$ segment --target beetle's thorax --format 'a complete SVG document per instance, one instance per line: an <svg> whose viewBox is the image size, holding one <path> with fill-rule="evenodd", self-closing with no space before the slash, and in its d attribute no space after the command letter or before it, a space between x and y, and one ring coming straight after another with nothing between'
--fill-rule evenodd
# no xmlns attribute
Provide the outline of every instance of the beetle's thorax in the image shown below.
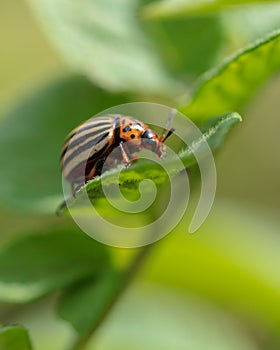
<svg viewBox="0 0 280 350"><path fill-rule="evenodd" d="M119 121L120 125L119 127L120 129L119 135L121 140L125 142L128 141L133 140L137 140L141 139L141 136L145 131L148 127L147 125L140 121L132 117L128 117L122 116Z"/></svg>
<svg viewBox="0 0 280 350"><path fill-rule="evenodd" d="M121 141L125 142L132 141L134 146L139 148L137 150L146 149L150 150L155 153L161 158L163 151L163 144L161 141L161 137L158 135L144 123L132 117L121 117L120 120L120 133L119 133Z"/></svg>

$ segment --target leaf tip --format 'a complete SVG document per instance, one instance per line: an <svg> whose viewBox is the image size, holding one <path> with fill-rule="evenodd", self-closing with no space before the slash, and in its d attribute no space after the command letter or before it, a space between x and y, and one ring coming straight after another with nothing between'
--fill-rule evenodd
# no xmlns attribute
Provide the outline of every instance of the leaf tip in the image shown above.
<svg viewBox="0 0 280 350"><path fill-rule="evenodd" d="M233 119L237 119L239 122L243 122L243 119L241 115L237 112L233 112L231 115L231 116Z"/></svg>

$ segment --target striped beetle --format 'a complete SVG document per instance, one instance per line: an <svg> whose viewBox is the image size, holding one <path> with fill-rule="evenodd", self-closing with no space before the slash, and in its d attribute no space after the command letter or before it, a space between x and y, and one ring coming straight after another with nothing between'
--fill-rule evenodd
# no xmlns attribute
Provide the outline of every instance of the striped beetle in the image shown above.
<svg viewBox="0 0 280 350"><path fill-rule="evenodd" d="M159 135L145 124L139 120L129 116L111 114L90 119L73 130L67 137L61 152L61 166L63 175L66 180L70 182L73 196L75 196L77 190L90 180L101 174L104 163L109 154L116 148L120 146L120 151L123 162L126 167L130 166L130 161L137 161L137 152L145 149L152 150L159 158L163 157L164 151L163 142L172 134L175 129L167 129L174 115L174 110L169 117L162 135ZM126 141L134 140L133 144L126 145Z"/></svg>

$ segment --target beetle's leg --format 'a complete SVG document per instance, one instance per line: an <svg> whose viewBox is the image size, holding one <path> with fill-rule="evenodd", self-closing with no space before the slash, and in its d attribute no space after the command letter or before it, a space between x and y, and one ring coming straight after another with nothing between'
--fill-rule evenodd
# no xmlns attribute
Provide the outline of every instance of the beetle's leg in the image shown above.
<svg viewBox="0 0 280 350"><path fill-rule="evenodd" d="M87 181L91 180L97 176L102 174L102 171L101 171L104 164L106 158L104 157L101 158L97 160L92 168L86 178L86 182L89 182Z"/></svg>
<svg viewBox="0 0 280 350"><path fill-rule="evenodd" d="M86 178L86 182L94 178L95 176L95 174L97 169L97 165L96 163L90 171Z"/></svg>
<svg viewBox="0 0 280 350"><path fill-rule="evenodd" d="M133 153L132 155L131 153L131 161L136 162L138 159L138 154L137 153Z"/></svg>
<svg viewBox="0 0 280 350"><path fill-rule="evenodd" d="M74 183L71 183L71 188L73 197L76 198L76 195L79 190L84 186L84 183L80 183L75 186Z"/></svg>
<svg viewBox="0 0 280 350"><path fill-rule="evenodd" d="M125 151L123 142L121 140L120 145L121 151L125 167L129 167L131 165L128 157L126 151Z"/></svg>
<svg viewBox="0 0 280 350"><path fill-rule="evenodd" d="M71 188L72 196L75 197L76 190L75 189L74 182L71 182Z"/></svg>

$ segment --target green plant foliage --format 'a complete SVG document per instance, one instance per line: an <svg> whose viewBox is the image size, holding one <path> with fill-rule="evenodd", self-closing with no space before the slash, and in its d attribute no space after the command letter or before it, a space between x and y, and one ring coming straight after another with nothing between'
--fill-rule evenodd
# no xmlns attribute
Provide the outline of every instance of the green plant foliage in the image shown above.
<svg viewBox="0 0 280 350"><path fill-rule="evenodd" d="M62 297L58 307L58 312L61 318L71 323L72 325L81 336L85 336L91 330L97 327L105 317L108 309L115 299L124 282L123 273L112 269L106 272L97 280L88 282L75 287L66 292Z"/></svg>
<svg viewBox="0 0 280 350"><path fill-rule="evenodd" d="M279 29L280 3L276 1L272 3L264 1L255 6L240 6L234 9L234 11L225 11L220 14L221 22L222 20L224 34L227 38L228 48L228 52L233 52L249 45L255 41L268 35L274 31Z"/></svg>
<svg viewBox="0 0 280 350"><path fill-rule="evenodd" d="M130 167L122 170L119 177L114 176L119 172L119 169L109 171L90 181L77 193L76 197L69 200L68 205L78 204L78 208L84 201L85 197L88 197L93 200L105 196L101 186L109 187L118 182L119 186L130 194L131 199L135 200L138 195L139 184L145 179L152 179L155 184L160 185L167 181L167 176L166 171L155 162L147 161L139 161ZM192 145L193 148L199 149L200 145L207 141L213 151L217 150L222 144L227 134L233 126L241 121L240 115L236 113L230 113L216 118L215 118L200 126L203 132L204 138L195 141ZM196 164L196 160L190 148L186 148L181 150L178 155L182 162L184 167L188 168ZM169 175L177 175L182 169L182 167L178 167L177 161L172 159L167 158L161 162L169 168ZM58 209L59 214L66 209L66 205L64 202Z"/></svg>
<svg viewBox="0 0 280 350"><path fill-rule="evenodd" d="M264 4L276 2L278 1L274 0L267 1L263 0L234 0L216 0L212 1L202 0L193 1L187 0L162 0L153 2L145 6L141 11L141 16L145 19L150 19L155 20L164 18L174 18L190 16L198 16L207 14L211 14L229 8L227 7L255 4L257 3Z"/></svg>
<svg viewBox="0 0 280 350"><path fill-rule="evenodd" d="M166 19L155 21L143 21L142 26L149 37L153 42L155 47L158 51L168 70L180 81L185 84L190 82L196 77L210 68L215 60L224 42L224 37L222 25L219 17L203 17L199 18Z"/></svg>
<svg viewBox="0 0 280 350"><path fill-rule="evenodd" d="M50 232L40 233L40 235L30 235L16 240L8 246L4 246L0 252L0 300L7 302L18 303L26 303L54 291L84 280L87 278L95 279L110 265L110 260L105 247L76 229L54 229Z"/></svg>
<svg viewBox="0 0 280 350"><path fill-rule="evenodd" d="M170 92L173 82L164 68L151 43L140 28L136 17L137 1L133 0L88 0L84 1L52 0L28 0L44 26L48 35L68 61L81 72L85 73L90 79L101 86L115 90L166 93Z"/></svg>
<svg viewBox="0 0 280 350"><path fill-rule="evenodd" d="M75 127L94 115L112 106L143 99L163 103L167 100L198 125L203 135L188 146L177 139L168 139L182 161L180 165L170 156L157 163L142 159L120 172L117 167L88 182L66 203L87 215L84 199L90 197L98 213L111 220L121 221L125 213L111 207L104 194L101 184L106 187L117 185L128 200L139 199L140 183L148 177L159 188L165 187L162 198L168 193L170 182L162 164L169 170L168 174L175 177L184 169L188 170L192 184L198 177L194 149L200 149L206 140L212 151L220 149L232 128L241 121L239 111L265 82L280 70L280 29L264 37L264 27L258 19L247 25L247 34L235 42L244 25L234 21L226 10L233 7L239 11L254 2L264 5L264 1L196 0L27 0L49 37L69 64L88 78L77 76L62 77L35 91L2 118L0 124L0 205L35 214L54 214L55 208L63 200L59 156L66 135ZM256 218L241 210L223 203L223 208L211 217L195 236L185 235L189 222L188 211L173 233L157 244L129 251L122 249L110 249L70 226L58 225L55 219L38 215L30 225L21 216L12 222L13 230L5 229L7 218L1 222L6 241L10 231L21 233L21 227L24 235L0 246L0 300L6 303L24 304L57 292L51 303L58 302L56 320L66 332L76 331L76 343L71 345L73 350L90 349L155 349L237 349L252 350L269 348L262 338L277 338L275 349L279 343L279 241L278 231L267 225L261 226ZM155 249L142 274L145 283L155 282L162 285L155 291L139 287L131 301L128 295L115 306L125 308L116 316L117 327L110 328L110 319L93 340L93 347L89 340L108 315L142 265L150 249ZM26 329L15 326L0 328L0 350L32 350ZM188 99L181 94L190 92L189 83L198 75L211 68L218 57L233 47L238 47L256 34L260 26L262 33L259 40L226 61L222 66L210 70L197 81L193 95ZM132 214L125 224L144 222L154 219L161 209L156 202L136 218ZM269 11L261 18L268 28L274 27L278 17L269 23ZM45 321L39 300L35 306L41 320ZM5 314L9 317L26 317L25 310L21 313ZM228 36L225 29L231 27L237 36ZM68 213L64 202L59 208L59 213ZM199 297L213 304L208 310ZM35 329L40 333L41 323L36 321ZM96 224L95 233L105 234ZM217 306L223 309L224 314L217 312ZM4 305L5 313L12 306ZM164 296L164 283L168 292ZM57 328L55 336L61 336ZM239 320L236 325L233 316Z"/></svg>
<svg viewBox="0 0 280 350"><path fill-rule="evenodd" d="M256 350L271 349L268 347L262 347L257 344L249 332L244 331L244 324L212 304L181 289L173 288L171 284L166 285L144 281L137 277L126 291L122 294L114 308L85 346L85 350L154 350L158 349L165 350L175 349L186 350L238 350ZM32 313L32 320L27 320L24 314L16 317L21 322L25 322L31 332L34 349L45 350L84 349L80 347L71 346L74 335L78 337L78 333L73 331L72 327L66 322L49 316L53 314L53 303L44 302ZM91 305L89 305L87 312L90 312Z"/></svg>
<svg viewBox="0 0 280 350"><path fill-rule="evenodd" d="M278 335L280 323L279 318L280 309L279 300L280 296L279 275L279 269L280 259L278 249L280 242L278 222L274 222L261 212L251 210L243 204L234 204L229 201L220 201L214 207L209 218L196 234L192 235L187 234L188 217L184 219L176 231L158 244L153 255L149 260L149 264L142 276L151 281L184 290L211 301L230 310L247 322L261 329L274 330Z"/></svg>
<svg viewBox="0 0 280 350"><path fill-rule="evenodd" d="M280 66L280 32L277 31L247 48L222 65L222 66L207 73L200 82L194 94L192 101L187 105L181 107L180 109L184 114L188 115L197 122L201 122L208 119L213 115L217 115L226 110L237 110L242 107L269 78L279 70Z"/></svg>
<svg viewBox="0 0 280 350"><path fill-rule="evenodd" d="M1 327L0 325L0 349L3 350L32 350L32 348L29 337L28 333L25 328L24 328L20 326L11 326Z"/></svg>
<svg viewBox="0 0 280 350"><path fill-rule="evenodd" d="M56 206L62 198L61 179L59 160L60 151L66 136L72 129L95 114L113 105L127 102L127 98L119 95L114 95L95 87L86 79L82 77L77 76L59 79L34 93L6 115L1 123L0 134L0 163L6 165L1 168L0 179L0 200L12 207L19 208L26 211L37 212L53 213Z"/></svg>
<svg viewBox="0 0 280 350"><path fill-rule="evenodd" d="M121 350L125 349L134 350L153 350L157 349L166 350L174 349L187 350L238 350L260 350L259 346L254 343L237 322L214 306L206 303L177 289L157 284L144 283L138 280L133 282L129 289L124 293L113 311L104 323L104 327L100 328L96 334L85 348L95 350ZM90 309L92 301L88 300ZM87 301L81 299L81 304Z"/></svg>

